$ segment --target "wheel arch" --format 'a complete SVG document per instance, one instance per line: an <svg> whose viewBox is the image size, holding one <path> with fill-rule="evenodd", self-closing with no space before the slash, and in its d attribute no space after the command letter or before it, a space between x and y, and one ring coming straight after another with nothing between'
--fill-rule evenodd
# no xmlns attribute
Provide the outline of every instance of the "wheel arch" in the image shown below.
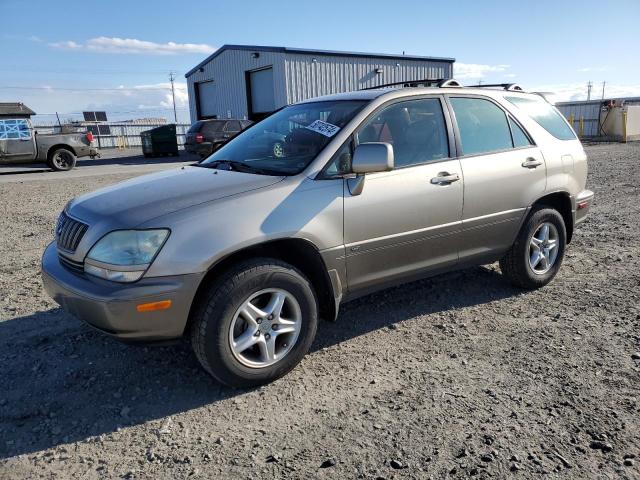
<svg viewBox="0 0 640 480"><path fill-rule="evenodd" d="M320 317L333 321L337 315L337 305L335 299L335 292L324 261L317 247L311 242L305 239L297 238L287 238L274 240L249 246L233 252L218 260L210 266L200 283L193 299L187 323L185 327L185 333L189 330L195 308L212 285L224 274L240 262L257 257L265 257L277 259L290 264L302 272L310 280L318 299Z"/></svg>
<svg viewBox="0 0 640 480"><path fill-rule="evenodd" d="M567 245L571 241L574 229L573 216L571 197L569 193L564 191L558 191L546 195L538 199L532 206L539 206L544 205L555 209L562 215L565 225L567 233Z"/></svg>
<svg viewBox="0 0 640 480"><path fill-rule="evenodd" d="M57 150L62 148L67 150L71 152L74 156L78 156L74 148L67 144L56 144L48 148L46 157L48 161L49 160L50 160L52 154Z"/></svg>

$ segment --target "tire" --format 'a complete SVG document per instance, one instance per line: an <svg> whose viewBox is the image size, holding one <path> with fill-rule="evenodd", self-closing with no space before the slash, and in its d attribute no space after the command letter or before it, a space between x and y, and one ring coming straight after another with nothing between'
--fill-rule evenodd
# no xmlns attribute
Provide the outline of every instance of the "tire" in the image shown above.
<svg viewBox="0 0 640 480"><path fill-rule="evenodd" d="M516 286L527 289L535 289L543 287L555 277L559 270L564 257L566 245L566 227L562 216L557 210L543 205L534 207L521 229L515 242L509 251L499 262L502 273ZM546 226L548 232L546 242L539 240L545 237L544 229ZM555 243L555 247L546 249L545 245L550 247ZM535 255L537 250L539 256Z"/></svg>
<svg viewBox="0 0 640 480"><path fill-rule="evenodd" d="M68 171L74 168L76 164L77 159L74 153L68 149L64 148L59 148L54 151L49 153L47 163L50 168L55 171Z"/></svg>
<svg viewBox="0 0 640 480"><path fill-rule="evenodd" d="M265 384L285 375L300 362L310 347L316 334L318 319L318 308L316 296L311 284L303 274L289 264L271 258L259 258L239 264L206 291L195 309L190 333L193 350L204 369L218 381L228 386L244 388ZM277 311L270 308L278 295L283 295L282 320L276 313L270 317L266 312ZM249 322L246 313L240 313L240 309L253 311L254 320ZM269 356L266 344L270 341L273 346L271 351L278 354ZM243 351L240 346L243 342L250 346Z"/></svg>

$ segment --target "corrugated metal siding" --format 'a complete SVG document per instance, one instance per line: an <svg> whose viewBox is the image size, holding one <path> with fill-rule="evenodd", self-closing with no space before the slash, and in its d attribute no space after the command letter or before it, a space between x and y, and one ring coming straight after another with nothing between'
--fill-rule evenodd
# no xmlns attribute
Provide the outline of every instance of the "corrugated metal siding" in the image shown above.
<svg viewBox="0 0 640 480"><path fill-rule="evenodd" d="M318 96L357 90L378 85L409 80L450 78L452 74L452 63L427 61L410 61L390 59L360 58L353 58L291 54L287 54L285 58L285 68L287 88L287 103L293 103ZM376 69L382 69L383 73L377 74Z"/></svg>
<svg viewBox="0 0 640 480"><path fill-rule="evenodd" d="M601 100L596 101L568 103L564 104L560 103L555 105L558 109L565 117L569 121L571 120L571 116L573 113L573 122L572 126L577 133L580 134L579 127L581 117L584 121L584 132L583 136L598 136L598 125L601 105Z"/></svg>
<svg viewBox="0 0 640 480"><path fill-rule="evenodd" d="M587 137L594 137L600 135L599 128L599 122L601 110L602 100L593 100L589 101L558 102L556 106L569 122L572 114L573 116L573 124L572 126L577 133L580 134L580 120L582 117L584 124L584 132L582 136ZM626 104L640 104L640 97L628 97L615 99L618 103L623 102ZM605 99L604 101L609 101L614 99Z"/></svg>
<svg viewBox="0 0 640 480"><path fill-rule="evenodd" d="M245 78L245 72L266 67L273 66L274 80L274 95L277 106L281 106L287 103L286 98L285 83L281 80L284 76L284 54L276 52L260 52L259 58L252 58L252 52L236 50L227 50L211 61L203 66L203 72L197 71L187 78L190 114L192 122L197 121L197 111L196 106L194 84L198 82L212 80L216 83L218 93L215 104L212 109L221 118L226 118L230 110L233 118L246 118L248 111Z"/></svg>
<svg viewBox="0 0 640 480"><path fill-rule="evenodd" d="M226 117L229 110L233 117L245 118L248 112L246 95L245 72L273 65L276 108L317 96L362 89L388 83L409 80L451 78L453 73L453 63L444 61L387 59L285 53L277 52L259 51L260 57L256 59L252 58L252 52L244 50L226 50L218 56L202 66L204 72L196 71L187 78L190 110L192 123L197 120L197 114L194 83L211 80L216 82L219 91L213 110L221 117ZM379 68L384 69L381 74L374 73Z"/></svg>

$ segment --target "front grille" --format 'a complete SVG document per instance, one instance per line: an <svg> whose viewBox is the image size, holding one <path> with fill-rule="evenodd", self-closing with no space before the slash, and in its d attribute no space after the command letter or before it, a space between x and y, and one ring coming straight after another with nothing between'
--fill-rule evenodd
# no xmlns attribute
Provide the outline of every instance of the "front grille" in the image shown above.
<svg viewBox="0 0 640 480"><path fill-rule="evenodd" d="M74 252L82 239L89 226L70 217L63 211L60 215L56 227L56 238L58 248L70 252Z"/></svg>
<svg viewBox="0 0 640 480"><path fill-rule="evenodd" d="M84 273L84 263L75 261L63 255L59 254L59 260L62 266L75 273Z"/></svg>

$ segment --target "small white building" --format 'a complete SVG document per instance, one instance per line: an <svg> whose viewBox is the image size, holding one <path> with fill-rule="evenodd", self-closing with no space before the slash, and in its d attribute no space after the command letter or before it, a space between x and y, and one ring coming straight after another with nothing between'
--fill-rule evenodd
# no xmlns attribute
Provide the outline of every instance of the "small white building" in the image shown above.
<svg viewBox="0 0 640 480"><path fill-rule="evenodd" d="M237 118L257 120L285 105L318 96L373 87L389 83L417 80L452 78L455 59L449 58L363 53L245 45L225 45L186 73L191 118L192 122L208 118Z"/></svg>

